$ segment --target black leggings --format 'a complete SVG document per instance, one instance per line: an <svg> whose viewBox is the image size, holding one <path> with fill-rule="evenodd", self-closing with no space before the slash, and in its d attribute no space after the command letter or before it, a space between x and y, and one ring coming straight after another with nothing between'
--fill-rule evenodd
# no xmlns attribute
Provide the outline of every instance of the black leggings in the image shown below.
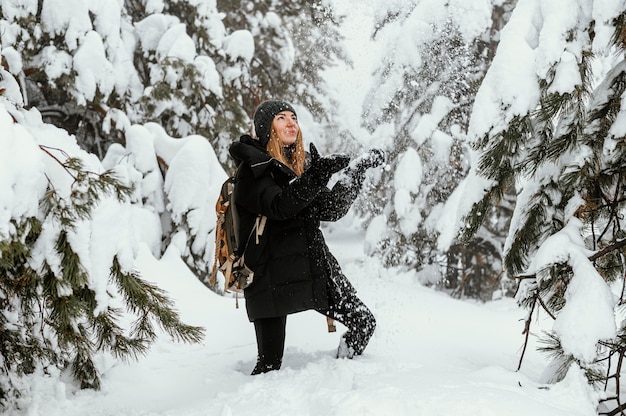
<svg viewBox="0 0 626 416"><path fill-rule="evenodd" d="M354 355L361 355L367 346L376 326L376 320L372 313L362 301L356 296L356 291L344 275L339 275L333 280L329 280L328 292L329 292L329 310L319 310L319 312L333 319L338 321L347 327L347 331L342 336L346 347L350 350L348 354L350 359Z"/></svg>
<svg viewBox="0 0 626 416"><path fill-rule="evenodd" d="M279 317L265 318L255 320L254 322L258 352L256 365L251 375L254 375L280 369L284 351L286 320L286 316Z"/></svg>
<svg viewBox="0 0 626 416"><path fill-rule="evenodd" d="M342 337L346 345L351 351L350 356L362 354L372 335L376 326L376 322L372 313L356 295L356 291L345 277L341 277L335 281L329 281L329 299L330 307L326 310L317 311L343 324L348 330ZM257 362L252 375L280 369L284 351L286 320L286 316L258 319L254 321L258 351Z"/></svg>

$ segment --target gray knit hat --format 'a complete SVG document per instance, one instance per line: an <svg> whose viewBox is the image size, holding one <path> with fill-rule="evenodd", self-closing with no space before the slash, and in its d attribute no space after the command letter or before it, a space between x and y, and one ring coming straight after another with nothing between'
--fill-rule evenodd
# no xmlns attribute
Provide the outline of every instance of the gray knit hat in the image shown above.
<svg viewBox="0 0 626 416"><path fill-rule="evenodd" d="M256 109L254 115L254 125L256 134L262 145L265 147L269 141L270 137L271 124L275 116L282 111L290 111L295 114L296 113L293 107L288 102L277 100L269 100L260 104Z"/></svg>

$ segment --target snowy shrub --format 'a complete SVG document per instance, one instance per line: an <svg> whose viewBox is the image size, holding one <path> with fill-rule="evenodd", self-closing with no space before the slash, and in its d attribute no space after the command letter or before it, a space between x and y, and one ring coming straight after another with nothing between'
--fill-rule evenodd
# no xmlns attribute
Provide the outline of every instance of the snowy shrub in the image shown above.
<svg viewBox="0 0 626 416"><path fill-rule="evenodd" d="M27 111L19 108L19 90L9 74L2 70L0 86L0 170L0 353L0 397L3 405L9 405L21 393L21 376L35 372L55 373L55 369L69 369L82 388L98 388L100 384L96 355L106 351L119 359L134 358L146 352L158 333L155 324L177 340L196 342L202 338L202 329L182 324L165 292L136 274L133 268L134 260L143 241L138 228L142 223L130 202L134 190L117 179L114 170L105 170L95 155L84 152L67 132L43 122L40 113L33 109Z"/></svg>

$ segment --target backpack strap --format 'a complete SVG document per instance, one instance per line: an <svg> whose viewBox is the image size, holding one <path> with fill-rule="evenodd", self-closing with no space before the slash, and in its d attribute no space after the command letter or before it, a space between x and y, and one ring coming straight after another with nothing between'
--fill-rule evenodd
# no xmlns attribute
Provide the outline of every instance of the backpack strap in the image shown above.
<svg viewBox="0 0 626 416"><path fill-rule="evenodd" d="M336 332L336 327L334 321L331 317L326 317L327 321L328 331L329 333Z"/></svg>
<svg viewBox="0 0 626 416"><path fill-rule="evenodd" d="M214 260L212 270L209 279L209 285L214 288L218 280L216 280L218 267L218 261L220 253L220 248L217 239L215 245ZM222 230L222 225L224 221L224 212L220 210L218 216L216 223L215 232L216 237L220 235Z"/></svg>
<svg viewBox="0 0 626 416"><path fill-rule="evenodd" d="M254 226L255 234L255 241L257 245L260 243L260 238L263 234L267 220L267 216L262 215L258 215L255 221L255 228Z"/></svg>

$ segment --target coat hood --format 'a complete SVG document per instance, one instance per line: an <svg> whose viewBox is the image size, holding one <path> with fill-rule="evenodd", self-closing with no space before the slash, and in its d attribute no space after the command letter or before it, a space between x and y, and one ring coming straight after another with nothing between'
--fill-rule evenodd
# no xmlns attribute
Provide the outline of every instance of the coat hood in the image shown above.
<svg viewBox="0 0 626 416"><path fill-rule="evenodd" d="M243 135L238 142L234 142L229 148L229 152L237 167L242 163L249 164L255 177L258 177L266 172L275 163L275 159L271 158L262 144L257 140L248 135Z"/></svg>

